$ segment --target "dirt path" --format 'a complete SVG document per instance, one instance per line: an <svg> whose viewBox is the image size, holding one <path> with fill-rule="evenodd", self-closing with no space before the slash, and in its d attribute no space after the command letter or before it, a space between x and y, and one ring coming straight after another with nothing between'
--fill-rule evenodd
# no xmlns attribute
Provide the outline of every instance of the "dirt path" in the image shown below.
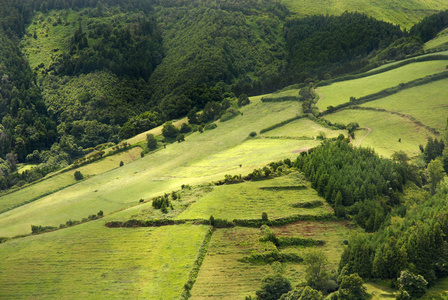
<svg viewBox="0 0 448 300"><path fill-rule="evenodd" d="M363 135L363 136L356 140L353 144L356 148L357 147L361 146L361 145L363 141L372 131L372 129L367 127L368 128L362 128L362 129L367 132ZM352 140L351 140L352 142L354 141Z"/></svg>

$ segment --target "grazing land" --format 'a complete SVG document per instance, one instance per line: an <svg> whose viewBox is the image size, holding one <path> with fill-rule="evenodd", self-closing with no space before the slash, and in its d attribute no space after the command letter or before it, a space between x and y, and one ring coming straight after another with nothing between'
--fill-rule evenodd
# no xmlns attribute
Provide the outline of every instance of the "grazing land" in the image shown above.
<svg viewBox="0 0 448 300"><path fill-rule="evenodd" d="M293 286L303 282L305 273L302 263L287 263L273 262L269 264L250 264L238 260L254 254L265 254L275 250L275 246L270 242L260 242L263 235L259 228L237 228L221 229L215 231L210 242L209 250L205 258L196 282L192 290L192 299L242 299L246 296L254 295L254 291L260 284L261 279L269 274L280 273L288 278ZM351 230L346 222L326 222L302 221L296 223L272 229L278 236L303 237L324 240L326 244L318 247L326 253L329 259L329 269L336 269L343 249L343 241L347 239ZM307 251L307 247L299 246L280 248L280 253L294 253L301 257Z"/></svg>
<svg viewBox="0 0 448 300"><path fill-rule="evenodd" d="M446 79L429 83L425 85L404 90L403 90L396 94L374 101L362 104L363 107L370 107L384 109L390 111L397 112L411 116L423 124L435 129L440 132L444 131L446 124L446 119L448 115L448 95L444 92L448 84L448 80Z"/></svg>
<svg viewBox="0 0 448 300"><path fill-rule="evenodd" d="M443 49L446 50L448 47L448 28L438 33L438 35L433 39L424 44L424 49L427 51Z"/></svg>
<svg viewBox="0 0 448 300"><path fill-rule="evenodd" d="M281 177L265 181L245 182L237 184L219 186L214 188L213 191L207 194L179 215L178 219L207 219L212 215L216 218L232 220L235 219L260 219L263 212L266 212L270 218L274 218L285 217L296 214L311 215L316 215L328 213L332 211L330 207L326 204L320 207L311 209L297 208L293 208L294 204L314 201L319 200L325 203L324 199L317 195L316 191L310 187L303 177L296 173L293 173L286 177Z"/></svg>
<svg viewBox="0 0 448 300"><path fill-rule="evenodd" d="M443 10L448 8L448 4L442 0L438 0L420 1L416 0L403 2L394 2L383 0L370 1L366 0L359 1L357 0L334 0L330 1L322 0L313 1L309 0L302 1L296 0L281 0L286 5L294 12L300 16L313 15L320 14L339 15L346 11L353 11L362 12L377 19L400 25L402 27L409 29L416 23L421 20L424 16L429 15L438 10Z"/></svg>
<svg viewBox="0 0 448 300"><path fill-rule="evenodd" d="M92 222L58 231L11 241L1 245L0 252L2 263L0 278L2 285L2 298L41 299L47 298L58 299L103 299L120 298L173 299L178 298L187 280L194 261L209 226L182 225L156 228L106 228L102 220Z"/></svg>
<svg viewBox="0 0 448 300"><path fill-rule="evenodd" d="M410 157L416 157L420 152L418 145L426 143L426 138L434 134L425 128L415 124L414 122L408 119L389 112L384 112L367 110L351 109L347 109L324 117L334 123L339 123L358 122L361 128L371 129L367 136L365 130L358 130L355 134L355 143L359 138L364 137L359 146L373 148L380 156L389 157L396 151L404 151Z"/></svg>
<svg viewBox="0 0 448 300"><path fill-rule="evenodd" d="M388 71L370 76L357 79L334 83L328 86L319 87L318 90L323 96L322 100L319 101L318 106L320 109L325 110L329 106L336 106L343 103L349 102L350 97L360 98L360 97L375 93L385 89L423 77L441 72L446 70L446 65L448 61L438 61L430 61L413 63Z"/></svg>

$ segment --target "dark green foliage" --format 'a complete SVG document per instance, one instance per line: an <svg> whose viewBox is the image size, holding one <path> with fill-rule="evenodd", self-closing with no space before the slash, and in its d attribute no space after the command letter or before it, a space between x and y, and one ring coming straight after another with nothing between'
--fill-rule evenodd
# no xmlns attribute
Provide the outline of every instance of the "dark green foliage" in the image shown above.
<svg viewBox="0 0 448 300"><path fill-rule="evenodd" d="M82 180L84 178L83 174L79 171L75 171L74 176L76 180Z"/></svg>
<svg viewBox="0 0 448 300"><path fill-rule="evenodd" d="M147 111L147 112L140 114L139 116L130 118L121 128L118 134L121 139L127 139L136 135L142 132L147 131L163 124L163 120L159 113Z"/></svg>
<svg viewBox="0 0 448 300"><path fill-rule="evenodd" d="M218 127L216 123L209 123L211 124L207 124L204 128L204 131L212 130Z"/></svg>
<svg viewBox="0 0 448 300"><path fill-rule="evenodd" d="M254 137L257 136L257 133L254 131L249 134L250 137Z"/></svg>
<svg viewBox="0 0 448 300"><path fill-rule="evenodd" d="M333 284L330 279L331 277L330 270L327 270L328 260L324 253L320 250L312 250L305 254L304 260L304 264L306 268L306 276L307 284L314 289L326 292Z"/></svg>
<svg viewBox="0 0 448 300"><path fill-rule="evenodd" d="M412 298L419 298L423 296L426 292L427 282L421 275L417 275L406 270L401 272L400 276L397 280L399 291L404 291Z"/></svg>
<svg viewBox="0 0 448 300"><path fill-rule="evenodd" d="M171 202L168 195L164 194L166 195L162 196L152 199L152 206L156 209L160 209L165 213L167 212L167 208L170 207L171 203Z"/></svg>
<svg viewBox="0 0 448 300"><path fill-rule="evenodd" d="M439 142L437 138L435 140L430 136L428 138L426 146L424 148L424 154L425 162L428 163L438 157L441 156L445 147L444 141L442 140Z"/></svg>
<svg viewBox="0 0 448 300"><path fill-rule="evenodd" d="M188 133L192 131L192 127L187 123L183 123L181 126L180 131L180 133L184 133L182 134Z"/></svg>
<svg viewBox="0 0 448 300"><path fill-rule="evenodd" d="M334 142L324 142L322 146L317 147L309 155L299 156L295 162L295 166L304 172L311 182L313 188L331 204L333 205L338 216L343 216L342 207L348 207L358 202L370 199L375 199L376 196L382 196L385 200L385 205L392 205L396 204L396 192L402 191L406 178L402 166L396 164L388 160L379 158L371 149L359 148L354 148L344 141L338 140ZM366 220L362 220L361 224L366 224ZM379 225L373 227L378 228Z"/></svg>
<svg viewBox="0 0 448 300"><path fill-rule="evenodd" d="M263 212L262 215L262 220L264 221L268 221L268 214L265 212Z"/></svg>
<svg viewBox="0 0 448 300"><path fill-rule="evenodd" d="M338 295L338 299L343 300L359 300L368 299L367 292L366 294L366 289L363 285L363 281L361 277L356 273L347 276L343 276L342 281L339 288Z"/></svg>
<svg viewBox="0 0 448 300"><path fill-rule="evenodd" d="M157 149L157 141L154 135L152 134L147 134L147 146L149 150L153 150Z"/></svg>
<svg viewBox="0 0 448 300"><path fill-rule="evenodd" d="M437 33L443 29L448 25L448 10L444 11L441 11L425 18L419 23L413 26L410 31L411 34L421 39L422 42L424 43L436 37Z"/></svg>
<svg viewBox="0 0 448 300"><path fill-rule="evenodd" d="M313 200L315 201L311 201L301 202L291 205L292 207L299 208L308 208L310 209L318 207L323 206L324 203L322 201L318 200Z"/></svg>
<svg viewBox="0 0 448 300"><path fill-rule="evenodd" d="M31 225L31 230L32 234L38 234L46 232L53 231L57 229L57 227L49 226L40 226Z"/></svg>
<svg viewBox="0 0 448 300"><path fill-rule="evenodd" d="M263 278L262 282L261 287L256 293L256 294L260 300L276 300L280 298L282 294L289 292L292 288L290 282L286 278L279 274L275 275L271 275Z"/></svg>
<svg viewBox="0 0 448 300"><path fill-rule="evenodd" d="M322 292L315 290L308 286L307 286L303 288L298 287L285 294L281 296L280 300L320 300L324 299Z"/></svg>
<svg viewBox="0 0 448 300"><path fill-rule="evenodd" d="M273 252L269 252L261 254L253 254L247 257L243 257L242 259L239 259L239 261L247 263L256 264L270 264L274 262L282 262L301 263L304 259L298 255L294 253L281 253L277 251L271 251Z"/></svg>
<svg viewBox="0 0 448 300"><path fill-rule="evenodd" d="M287 78L290 83L303 81L313 74L324 80L326 74L331 73L333 76L354 71L366 65L367 61L360 60L359 58L365 58L372 50L377 49L382 45L388 45L395 39L405 35L398 26L383 22L359 13L344 12L341 16L312 16L299 19L289 19L285 26L289 62Z"/></svg>
<svg viewBox="0 0 448 300"><path fill-rule="evenodd" d="M179 132L179 130L174 126L172 122L166 122L163 127L162 130L162 134L164 137L171 138L175 138L178 136Z"/></svg>
<svg viewBox="0 0 448 300"><path fill-rule="evenodd" d="M176 137L176 141L179 143L183 141L185 141L185 136L184 134L180 134Z"/></svg>
<svg viewBox="0 0 448 300"><path fill-rule="evenodd" d="M120 161L119 165L121 168L124 164L124 162L122 161Z"/></svg>
<svg viewBox="0 0 448 300"><path fill-rule="evenodd" d="M251 103L250 102L250 101L247 95L245 94L241 94L238 98L238 106L240 107L245 106Z"/></svg>

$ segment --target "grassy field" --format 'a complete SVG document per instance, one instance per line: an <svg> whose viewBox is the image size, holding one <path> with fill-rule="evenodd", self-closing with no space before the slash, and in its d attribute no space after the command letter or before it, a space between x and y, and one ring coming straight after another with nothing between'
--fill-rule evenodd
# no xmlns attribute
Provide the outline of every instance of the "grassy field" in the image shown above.
<svg viewBox="0 0 448 300"><path fill-rule="evenodd" d="M357 98L381 91L381 90L399 85L401 83L405 83L413 80L444 71L446 70L447 61L429 61L423 62L414 63L382 73L362 78L335 83L328 86L318 87L318 92L323 95L318 103L318 107L323 110L326 110L328 106L335 106L349 101L351 96Z"/></svg>
<svg viewBox="0 0 448 300"><path fill-rule="evenodd" d="M51 233L11 241L0 245L0 254L2 261L0 268L1 298L8 299L108 299L177 299L181 293L208 227L188 225L153 228L109 229L104 226L102 220L93 222Z"/></svg>
<svg viewBox="0 0 448 300"><path fill-rule="evenodd" d="M302 190L270 190L261 188L270 187L295 186L307 184L296 172L288 175L289 179L279 177L272 180L251 182L245 182L238 184L218 186L214 188L212 192L199 199L178 216L179 219L191 219L202 218L207 219L212 215L216 218L226 219L230 220L237 219L260 219L263 212L266 212L270 218L284 217L295 214L304 214L317 215L330 212L333 210L327 205L312 209L294 208L290 205L316 200L320 200L325 203L324 199L318 196L316 191L312 189L307 185L307 188Z"/></svg>
<svg viewBox="0 0 448 300"><path fill-rule="evenodd" d="M286 157L295 158L297 149L316 145L316 141L272 140L247 140L248 134L297 115L300 111L297 102L262 103L259 97L254 97L251 104L241 109L244 114L226 122L219 122L216 129L202 133L196 132L189 136L185 142L172 144L161 150L126 164L122 167L93 177L31 203L0 215L0 236L11 236L28 233L31 224L56 226L70 219L79 220L102 209L107 214L134 205L141 199L148 199L167 191L178 190L182 184L197 184L222 179L225 174L246 174L274 160L282 159ZM210 171L204 172L204 167L216 166Z"/></svg>
<svg viewBox="0 0 448 300"><path fill-rule="evenodd" d="M448 96L445 91L448 84L448 80L446 79L429 83L425 85L404 90L396 94L374 101L366 103L360 106L379 108L410 115L422 123L441 132L445 129L448 112Z"/></svg>
<svg viewBox="0 0 448 300"><path fill-rule="evenodd" d="M324 127L319 124L308 119L299 119L283 126L279 128L274 129L263 134L263 136L270 137L287 137L296 138L307 137L314 138L322 134L324 136L328 138L336 137L341 133L346 135L348 132L341 130L332 130Z"/></svg>
<svg viewBox="0 0 448 300"><path fill-rule="evenodd" d="M410 157L415 157L421 153L417 145L425 144L428 136L433 134L423 127L418 126L411 121L403 117L386 112L382 112L361 110L353 110L347 109L324 117L334 123L353 122L358 122L361 128L371 129L369 133L364 130L356 131L355 143L364 147L369 147L374 149L376 153L385 157L390 157L395 151L404 151Z"/></svg>
<svg viewBox="0 0 448 300"><path fill-rule="evenodd" d="M208 253L205 258L196 282L192 290L192 299L243 299L249 295L254 295L260 284L261 279L267 275L279 272L288 278L294 286L304 281L304 268L302 264L288 263L274 263L266 265L244 263L237 260L252 254L262 254L273 250L273 244L259 241L262 236L260 229L250 228L232 228L216 230L213 234ZM348 238L350 229L345 222L299 222L294 224L271 229L277 234L283 236L301 236L325 240L326 244L320 248L326 253L330 261L329 268L336 269L343 248L342 241ZM280 250L281 252L303 254L307 249L300 247L287 247Z"/></svg>
<svg viewBox="0 0 448 300"><path fill-rule="evenodd" d="M388 288L378 284L374 283L365 283L364 285L367 289L367 294L368 292L372 296L371 300L390 299L395 299L395 290L391 288Z"/></svg>
<svg viewBox="0 0 448 300"><path fill-rule="evenodd" d="M424 48L425 51L431 50L442 49L447 49L448 47L448 28L438 33L440 34L438 34L435 38L425 43Z"/></svg>
<svg viewBox="0 0 448 300"><path fill-rule="evenodd" d="M376 0L372 1L366 0L319 0L315 1L307 0L282 0L281 2L287 6L291 10L295 13L300 16L322 14L339 15L346 11L355 12L353 11L364 13L377 19L396 24L408 29L426 16L431 14L439 10L443 10L448 8L448 2L441 0L413 0L402 2L398 1Z"/></svg>
<svg viewBox="0 0 448 300"><path fill-rule="evenodd" d="M31 185L12 193L0 197L0 211L4 211L19 206L24 203L27 203L42 196L50 194L56 191L76 183L74 176L74 171L79 171L86 177L98 175L119 167L120 160L126 163L128 163L140 157L141 148L137 147L113 156L106 157L99 161L65 172Z"/></svg>

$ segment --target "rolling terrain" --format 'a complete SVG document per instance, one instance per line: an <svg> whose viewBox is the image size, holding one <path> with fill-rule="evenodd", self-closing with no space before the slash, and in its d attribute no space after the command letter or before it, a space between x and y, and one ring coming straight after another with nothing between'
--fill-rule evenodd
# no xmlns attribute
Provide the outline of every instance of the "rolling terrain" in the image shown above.
<svg viewBox="0 0 448 300"><path fill-rule="evenodd" d="M270 94L260 94L281 84L280 71L286 69L285 37L280 30L286 21L284 8L271 1L241 1L242 13L232 10L233 2L220 5L212 1L188 3L176 0L171 2L155 1L154 10L133 7L133 2L122 1L134 10L125 14L125 8L112 5L70 8L51 8L30 16L26 34L21 38L20 49L34 75L31 85L41 90L47 110L43 115L59 120L57 124L35 125L59 131L58 143L49 150L37 151L37 156L58 156L62 148L91 157L100 154L94 161L76 166L71 156L62 165L69 165L32 182L21 182L0 196L0 299L243 299L254 296L266 275L282 274L295 288L307 285L307 268L304 260L313 250L320 250L328 260L324 267L336 285L345 272L364 272L363 278L374 279L364 285L373 299L393 298L398 294L397 273L384 275L390 268L371 267L384 265L397 269L398 254L411 260L419 257L421 247L431 253L411 266L418 273L418 267L439 265L427 259L437 257L444 248L418 246L445 241L448 217L436 209L445 207L448 183L443 177L434 185L436 173L430 167L437 160L440 174L444 173L445 156L434 160L428 157L428 139L441 139L446 135L448 110L448 56L446 50L446 29L425 44L424 50L432 53L395 61L365 72L344 77L317 76ZM281 0L297 16L321 14L340 15L346 10L366 13L370 16L409 28L434 11L448 8L448 4L440 0L397 2L378 0L373 2L344 0L315 1ZM323 147L339 143L358 151L353 156L385 162L362 178L350 178L349 182L364 183L343 195L330 174L352 158L346 151L332 167L312 165L320 160L315 154ZM185 117L190 108L205 109L195 116L201 118L209 108L201 97L208 97L206 103L226 103L236 112L229 120L221 117L228 109L196 124L179 139L162 135L165 121L171 119L177 128L187 124L192 115ZM152 65L149 69L138 69L138 79L119 75L139 67L130 60L122 60L125 47L146 45L132 49L138 58L150 44ZM425 297L446 297L448 291L445 270L441 268L425 277L432 281ZM29 164L21 164L20 172L30 172L39 162L30 151ZM248 97L247 105L237 105L244 87L260 95ZM99 54L104 67L81 61L93 53ZM153 134L158 142L154 149L149 149L147 134ZM381 179L376 187L372 181L388 170L391 180ZM32 124L23 109L13 117ZM5 128L0 124L0 148L5 145ZM369 165L360 163L347 169L364 171ZM7 77L2 76L3 84L15 92ZM197 85L205 78L216 85ZM310 159L300 166L298 157ZM212 99L219 89L222 98ZM182 67L174 77L170 71ZM365 261L368 267L355 266ZM75 178L79 170L83 179ZM5 117L5 125L13 119Z"/></svg>

